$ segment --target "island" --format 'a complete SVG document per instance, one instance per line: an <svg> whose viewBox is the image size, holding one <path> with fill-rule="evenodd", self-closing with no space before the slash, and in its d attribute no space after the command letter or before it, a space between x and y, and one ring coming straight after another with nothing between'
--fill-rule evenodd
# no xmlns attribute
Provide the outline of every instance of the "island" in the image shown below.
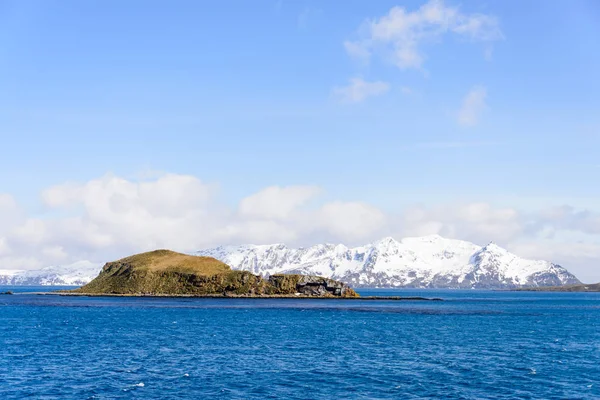
<svg viewBox="0 0 600 400"><path fill-rule="evenodd" d="M531 291L554 292L600 292L600 282L595 284L581 284L571 285L557 286L535 287L523 288L513 289L516 291Z"/></svg>
<svg viewBox="0 0 600 400"><path fill-rule="evenodd" d="M359 298L358 294L345 283L322 277L291 274L278 274L265 278L246 271L233 270L226 264L214 258L182 254L168 250L157 250L131 256L112 262L106 263L97 277L85 286L74 290L62 291L61 294L82 295L154 296L238 297L349 298Z"/></svg>

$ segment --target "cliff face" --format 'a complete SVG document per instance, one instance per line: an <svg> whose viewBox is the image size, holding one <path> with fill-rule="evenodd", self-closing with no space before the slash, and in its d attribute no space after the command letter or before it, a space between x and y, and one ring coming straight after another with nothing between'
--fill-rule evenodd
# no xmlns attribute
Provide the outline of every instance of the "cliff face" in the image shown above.
<svg viewBox="0 0 600 400"><path fill-rule="evenodd" d="M74 292L78 293L140 295L199 295L252 296L297 296L336 297L354 297L358 296L351 288L340 282L315 276L289 275L274 275L266 279L246 271L233 271L225 264L215 259L208 257L191 256L163 250L140 254L106 264L97 278Z"/></svg>

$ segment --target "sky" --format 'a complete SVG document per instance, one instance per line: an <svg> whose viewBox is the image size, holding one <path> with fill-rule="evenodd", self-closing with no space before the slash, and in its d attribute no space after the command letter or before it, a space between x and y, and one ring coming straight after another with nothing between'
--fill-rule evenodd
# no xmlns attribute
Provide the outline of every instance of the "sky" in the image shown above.
<svg viewBox="0 0 600 400"><path fill-rule="evenodd" d="M360 245L386 236L401 237L433 234L485 244L493 241L522 257L558 262L584 281L600 281L600 3L594 0L509 2L503 1L283 1L114 1L0 0L0 269L30 269L85 260L100 262L161 246L185 251L225 244L274 243L303 246L324 242Z"/></svg>

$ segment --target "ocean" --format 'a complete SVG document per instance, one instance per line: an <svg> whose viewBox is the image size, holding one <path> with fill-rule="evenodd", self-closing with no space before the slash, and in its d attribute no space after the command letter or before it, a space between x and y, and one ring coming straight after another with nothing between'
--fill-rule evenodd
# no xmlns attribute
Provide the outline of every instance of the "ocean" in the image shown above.
<svg viewBox="0 0 600 400"><path fill-rule="evenodd" d="M305 399L328 398L353 399L407 399L428 398L461 399L600 399L600 293L559 293L429 290L358 290L362 295L390 295L440 297L442 302L406 301L362 301L282 299L203 299L66 297L19 294L0 296L0 399ZM45 291L49 288L0 287L0 291Z"/></svg>

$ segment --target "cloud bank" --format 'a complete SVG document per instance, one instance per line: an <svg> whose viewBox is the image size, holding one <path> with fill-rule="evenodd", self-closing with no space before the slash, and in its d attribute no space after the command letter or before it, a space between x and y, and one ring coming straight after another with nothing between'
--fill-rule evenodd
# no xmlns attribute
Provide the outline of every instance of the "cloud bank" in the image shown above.
<svg viewBox="0 0 600 400"><path fill-rule="evenodd" d="M186 251L219 245L251 243L257 244L284 243L294 246L303 246L323 242L344 243L348 245L363 244L388 235L398 238L436 233L447 237L469 240L482 245L493 240L522 256L533 258L544 258L561 263L584 279L600 279L597 263L600 258L600 215L589 210L578 210L565 206L526 213L510 207L495 207L487 203L443 204L433 207L418 206L386 212L372 205L358 201L321 201L323 189L315 186L271 186L242 198L234 208L218 203L218 188L190 175L165 174L150 180L134 181L111 175L81 183L66 183L47 188L41 192L41 200L46 211L38 216L26 215L10 194L0 194L0 269L29 269L84 260L103 262L133 253L162 248ZM576 240L563 240L571 234L576 234ZM561 235L559 242L551 239Z"/></svg>

